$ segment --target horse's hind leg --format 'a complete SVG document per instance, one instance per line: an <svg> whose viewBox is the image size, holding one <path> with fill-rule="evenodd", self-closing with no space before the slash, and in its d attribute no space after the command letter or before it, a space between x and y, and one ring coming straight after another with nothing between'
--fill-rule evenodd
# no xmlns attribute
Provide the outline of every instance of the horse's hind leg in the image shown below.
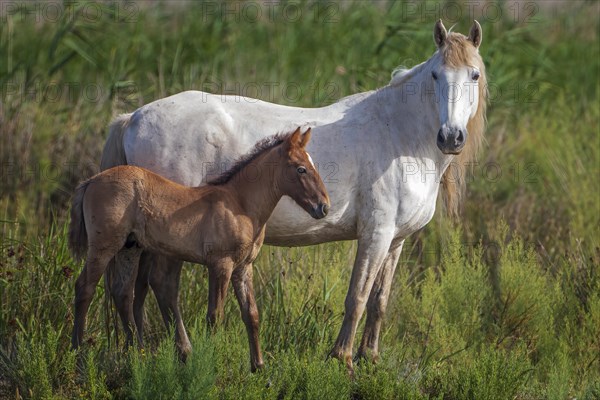
<svg viewBox="0 0 600 400"><path fill-rule="evenodd" d="M250 347L251 369L253 373L264 365L260 348L259 339L259 318L258 309L255 301L253 285L253 275L252 264L248 264L237 269L233 272L232 281L234 289L240 308L242 318L246 327Z"/></svg>
<svg viewBox="0 0 600 400"><path fill-rule="evenodd" d="M110 252L106 252L99 254L92 250L88 250L88 255L85 265L76 282L75 287L74 316L74 326L72 334L72 348L77 349L81 344L85 327L86 318L90 304L92 300L97 285L114 253Z"/></svg>
<svg viewBox="0 0 600 400"><path fill-rule="evenodd" d="M179 282L183 262L179 260L156 255L152 260L149 278L150 285L155 295L165 324L168 329L175 328L175 339L179 354L181 359L185 361L192 349L183 321L178 305Z"/></svg>
<svg viewBox="0 0 600 400"><path fill-rule="evenodd" d="M136 326L133 311L134 286L136 279L140 255L142 250L134 243L128 244L119 251L115 258L115 274L111 288L117 309L121 319L126 338L126 346L133 346L133 332ZM138 345L142 346L142 339L139 332L137 332Z"/></svg>
<svg viewBox="0 0 600 400"><path fill-rule="evenodd" d="M133 313L137 332L140 337L143 337L144 321L144 303L150 286L149 283L149 276L153 268L153 260L155 256L151 253L144 251L141 255L135 283L134 297L133 302Z"/></svg>
<svg viewBox="0 0 600 400"><path fill-rule="evenodd" d="M367 304L367 315L362 339L355 360L366 359L370 359L374 362L378 362L379 352L378 354L379 335L383 318L385 313L395 270L401 253L404 240L401 240L393 242L373 285Z"/></svg>

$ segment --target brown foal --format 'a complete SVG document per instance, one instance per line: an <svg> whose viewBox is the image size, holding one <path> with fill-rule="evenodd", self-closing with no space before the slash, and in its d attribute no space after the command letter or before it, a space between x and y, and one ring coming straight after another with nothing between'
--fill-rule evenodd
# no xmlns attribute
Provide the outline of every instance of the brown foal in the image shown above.
<svg viewBox="0 0 600 400"><path fill-rule="evenodd" d="M74 254L79 257L87 254L86 263L75 285L75 314L72 341L73 348L79 347L82 341L87 312L98 282L113 257L119 256L126 289L132 294L140 255L144 249L183 260L207 265L209 273L209 295L207 320L211 325L222 318L224 299L231 279L247 331L250 348L251 370L255 370L263 365L259 342L259 322L252 281L252 265L263 243L266 222L282 196L287 195L315 219L326 217L329 207L329 198L323 183L305 148L310 138L310 128L303 135L299 128L291 134L274 136L258 143L252 151L241 159L227 172L204 186L189 188L170 181L145 169L131 166L121 166L109 169L80 184L76 190L72 204L69 243ZM124 324L129 327L128 344L134 342L131 327L135 326L132 308L132 296L125 296L117 306Z"/></svg>

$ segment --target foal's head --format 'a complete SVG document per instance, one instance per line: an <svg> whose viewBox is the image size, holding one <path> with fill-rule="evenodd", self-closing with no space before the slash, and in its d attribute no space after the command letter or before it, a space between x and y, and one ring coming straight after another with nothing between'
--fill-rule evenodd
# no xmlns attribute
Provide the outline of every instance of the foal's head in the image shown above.
<svg viewBox="0 0 600 400"><path fill-rule="evenodd" d="M281 147L283 162L283 178L281 184L281 188L284 194L290 197L314 218L319 219L324 218L329 211L330 203L328 195L323 182L316 169L309 154L305 150L306 146L310 139L311 135L311 130L309 127L303 134L298 127L292 134L287 137Z"/></svg>

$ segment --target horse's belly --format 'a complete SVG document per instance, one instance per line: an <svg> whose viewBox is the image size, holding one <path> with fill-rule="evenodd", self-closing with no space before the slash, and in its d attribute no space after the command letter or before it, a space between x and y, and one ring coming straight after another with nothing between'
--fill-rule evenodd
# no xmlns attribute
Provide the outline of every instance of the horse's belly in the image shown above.
<svg viewBox="0 0 600 400"><path fill-rule="evenodd" d="M304 210L289 198L285 197L281 199L267 223L265 239L266 244L282 246L302 246L335 241L356 239L356 218L353 212L354 208L342 203L332 204L331 213L326 217L319 220L313 218Z"/></svg>

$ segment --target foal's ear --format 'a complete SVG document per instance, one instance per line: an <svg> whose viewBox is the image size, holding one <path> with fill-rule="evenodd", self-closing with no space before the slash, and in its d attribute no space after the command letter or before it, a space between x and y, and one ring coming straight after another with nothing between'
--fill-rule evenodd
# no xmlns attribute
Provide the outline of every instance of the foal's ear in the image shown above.
<svg viewBox="0 0 600 400"><path fill-rule="evenodd" d="M301 146L302 136L300 127L298 127L292 134L289 139L289 145L292 146Z"/></svg>
<svg viewBox="0 0 600 400"><path fill-rule="evenodd" d="M304 133L302 136L300 144L299 143L300 147L305 148L309 141L311 137L311 128L308 128Z"/></svg>
<svg viewBox="0 0 600 400"><path fill-rule="evenodd" d="M470 32L468 38L468 40L472 42L476 48L480 48L479 47L482 41L482 29L480 25L477 20L474 20L472 27L470 28Z"/></svg>
<svg viewBox="0 0 600 400"><path fill-rule="evenodd" d="M447 31L444 25L443 24L441 19L439 19L436 23L434 27L434 31L433 35L435 44L439 48L443 45L446 39L447 35Z"/></svg>

